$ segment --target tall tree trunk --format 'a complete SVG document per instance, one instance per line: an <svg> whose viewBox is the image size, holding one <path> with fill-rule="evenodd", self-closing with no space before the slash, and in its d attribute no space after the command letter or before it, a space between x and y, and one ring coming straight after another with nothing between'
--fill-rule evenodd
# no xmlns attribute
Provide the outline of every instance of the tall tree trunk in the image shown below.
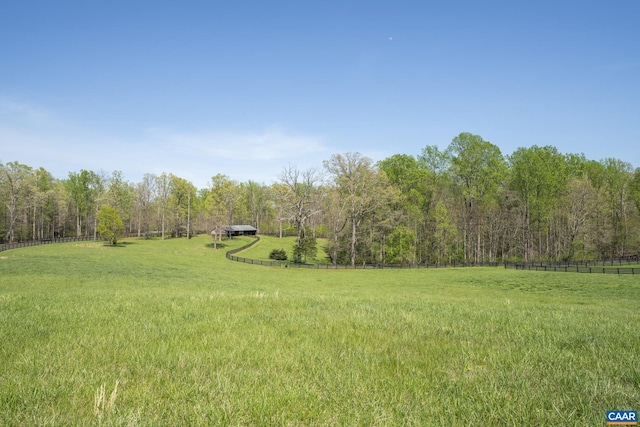
<svg viewBox="0 0 640 427"><path fill-rule="evenodd" d="M525 209L523 225L523 250L524 262L530 262L530 256L531 234L529 216L529 210L528 205L525 205Z"/></svg>
<svg viewBox="0 0 640 427"><path fill-rule="evenodd" d="M76 222L76 237L79 237L81 234L81 222L80 211L79 207L77 207Z"/></svg>
<svg viewBox="0 0 640 427"><path fill-rule="evenodd" d="M354 268L355 265L356 251L356 237L357 223L355 219L356 218L352 218L352 224L351 243L350 252L351 264Z"/></svg>
<svg viewBox="0 0 640 427"><path fill-rule="evenodd" d="M161 216L161 222L162 222L161 226L162 240L165 240L165 214L164 209Z"/></svg>
<svg viewBox="0 0 640 427"><path fill-rule="evenodd" d="M187 239L190 239L190 192L188 195L188 201L187 218Z"/></svg>

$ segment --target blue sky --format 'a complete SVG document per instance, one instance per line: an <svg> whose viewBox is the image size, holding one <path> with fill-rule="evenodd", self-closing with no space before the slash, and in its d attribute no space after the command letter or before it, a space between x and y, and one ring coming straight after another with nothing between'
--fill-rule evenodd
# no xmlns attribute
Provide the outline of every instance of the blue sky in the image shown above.
<svg viewBox="0 0 640 427"><path fill-rule="evenodd" d="M20 1L2 1L0 19L0 162L18 161L34 167L42 166L61 179L82 168L109 173L119 169L129 181L138 182L144 173L172 172L203 188L214 174L223 173L239 181L275 182L286 165L322 169L322 161L336 153L358 151L378 161L394 154L418 155L427 144L445 148L460 132L472 132L497 145L506 156L519 147L554 145L561 153L584 153L588 159L618 158L640 167L640 4L637 0L516 2L512 1L339 1L181 1Z"/></svg>

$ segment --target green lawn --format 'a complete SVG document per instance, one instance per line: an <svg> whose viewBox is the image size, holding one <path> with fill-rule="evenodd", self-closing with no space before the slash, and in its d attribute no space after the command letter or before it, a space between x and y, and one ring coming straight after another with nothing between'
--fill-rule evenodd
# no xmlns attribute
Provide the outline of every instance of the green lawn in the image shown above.
<svg viewBox="0 0 640 427"><path fill-rule="evenodd" d="M285 237L281 238L269 236L261 236L260 241L248 249L235 255L242 257L265 261L271 261L269 255L273 249L284 249L287 255L289 261L293 261L293 248L296 241L296 237ZM317 254L315 259L307 259L307 264L318 265L316 264L325 265L331 264L325 249L327 243L326 239L317 238Z"/></svg>
<svg viewBox="0 0 640 427"><path fill-rule="evenodd" d="M114 248L91 242L50 245L0 252L0 425L398 425L434 426L447 425L603 425L606 409L640 409L640 276L531 272L500 268L393 270L319 270L271 268L226 261L224 251L247 243L251 239L235 239L216 252L206 236L189 240L129 240Z"/></svg>

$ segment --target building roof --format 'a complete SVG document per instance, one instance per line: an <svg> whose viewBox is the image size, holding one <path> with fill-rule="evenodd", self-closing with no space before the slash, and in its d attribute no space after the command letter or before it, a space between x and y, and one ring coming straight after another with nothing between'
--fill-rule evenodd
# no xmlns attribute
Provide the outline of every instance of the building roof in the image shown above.
<svg viewBox="0 0 640 427"><path fill-rule="evenodd" d="M258 230L254 227L249 225L233 225L231 226L225 227L226 232L227 231L237 231L241 232L252 231L256 231Z"/></svg>

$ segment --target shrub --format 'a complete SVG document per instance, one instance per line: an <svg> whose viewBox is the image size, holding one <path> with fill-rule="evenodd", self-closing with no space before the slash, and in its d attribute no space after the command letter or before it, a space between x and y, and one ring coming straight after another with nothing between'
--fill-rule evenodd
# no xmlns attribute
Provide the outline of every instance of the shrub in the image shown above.
<svg viewBox="0 0 640 427"><path fill-rule="evenodd" d="M285 250L283 249L273 249L270 254L268 258L275 260L287 260L287 256Z"/></svg>
<svg viewBox="0 0 640 427"><path fill-rule="evenodd" d="M105 205L101 207L97 214L97 231L102 238L109 241L111 246L117 244L117 240L122 234L124 230L122 221L117 212L114 208Z"/></svg>

